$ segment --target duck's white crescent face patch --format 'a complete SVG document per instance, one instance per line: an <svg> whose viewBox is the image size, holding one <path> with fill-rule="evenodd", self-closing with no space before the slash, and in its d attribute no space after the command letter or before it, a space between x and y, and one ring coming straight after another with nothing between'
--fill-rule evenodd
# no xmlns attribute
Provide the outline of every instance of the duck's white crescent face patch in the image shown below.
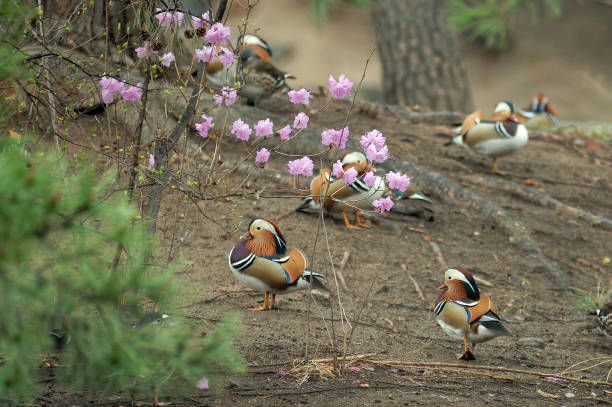
<svg viewBox="0 0 612 407"><path fill-rule="evenodd" d="M494 111L495 113L500 112L502 112L511 113L511 109L509 105L508 104L504 102L501 102L497 104Z"/></svg>
<svg viewBox="0 0 612 407"><path fill-rule="evenodd" d="M448 269L445 273L445 280L449 280L456 279L465 282L471 286L471 284L467 279L464 274L459 271L460 270L452 269Z"/></svg>
<svg viewBox="0 0 612 407"><path fill-rule="evenodd" d="M256 231L265 230L267 230L271 232L275 235L277 234L275 229L273 225L266 221L261 219L256 219L252 224L250 229L252 234Z"/></svg>
<svg viewBox="0 0 612 407"><path fill-rule="evenodd" d="M364 163L366 162L366 158L362 153L358 152L353 152L348 154L347 154L344 158L342 162L343 165L350 164Z"/></svg>

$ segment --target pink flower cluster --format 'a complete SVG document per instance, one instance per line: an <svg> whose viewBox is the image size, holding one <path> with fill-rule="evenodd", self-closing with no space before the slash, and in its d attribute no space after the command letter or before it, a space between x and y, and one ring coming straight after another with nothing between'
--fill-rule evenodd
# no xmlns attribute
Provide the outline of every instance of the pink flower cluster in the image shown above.
<svg viewBox="0 0 612 407"><path fill-rule="evenodd" d="M356 181L355 180L358 174L357 170L355 168L351 167L345 171L344 172L343 179L346 184L351 184Z"/></svg>
<svg viewBox="0 0 612 407"><path fill-rule="evenodd" d="M135 86L127 86L122 82L114 78L103 76L100 80L102 99L105 104L113 103L116 92L118 92L124 100L131 101L140 100L142 95L141 85Z"/></svg>
<svg viewBox="0 0 612 407"><path fill-rule="evenodd" d="M339 160L335 162L332 167L332 173L334 177L339 178L343 173L343 165L341 161Z"/></svg>
<svg viewBox="0 0 612 407"><path fill-rule="evenodd" d="M172 52L167 52L169 53L165 53L160 59L161 65L162 65L166 67L170 67L171 63L175 60L175 57Z"/></svg>
<svg viewBox="0 0 612 407"><path fill-rule="evenodd" d="M202 48L195 51L196 55L196 59L200 62L205 62L209 63L217 57L217 53L216 49L214 45L210 45L212 46L203 46Z"/></svg>
<svg viewBox="0 0 612 407"><path fill-rule="evenodd" d="M288 162L288 170L289 174L294 175L303 175L309 177L313 176L314 163L309 157L305 156L303 158L294 160Z"/></svg>
<svg viewBox="0 0 612 407"><path fill-rule="evenodd" d="M221 94L215 94L213 97L215 104L220 105L224 104L229 107L234 104L237 100L237 93L236 89L226 86L224 86L221 91Z"/></svg>
<svg viewBox="0 0 612 407"><path fill-rule="evenodd" d="M153 51L153 50L146 47L138 47L134 49L136 53L138 58L141 59L146 57L150 57L154 55L158 54L158 51Z"/></svg>
<svg viewBox="0 0 612 407"><path fill-rule="evenodd" d="M278 131L280 136L281 140L285 140L283 141L289 140L291 132L291 127L288 125L285 126Z"/></svg>
<svg viewBox="0 0 612 407"><path fill-rule="evenodd" d="M379 177L376 176L373 171L368 171L363 178L363 180L366 185L367 186L371 188L372 187L375 185Z"/></svg>
<svg viewBox="0 0 612 407"><path fill-rule="evenodd" d="M368 160L381 163L385 161L389 156L388 148L385 144L386 140L382 133L375 129L374 129L361 137L360 143L365 153Z"/></svg>
<svg viewBox="0 0 612 407"><path fill-rule="evenodd" d="M302 88L298 91L294 90L290 90L288 93L289 99L292 104L301 104L308 105L310 101L310 93L307 89Z"/></svg>
<svg viewBox="0 0 612 407"><path fill-rule="evenodd" d="M265 149L267 148L263 148L256 152L255 162L258 163L264 164L265 163L269 160L270 154L269 150Z"/></svg>
<svg viewBox="0 0 612 407"><path fill-rule="evenodd" d="M182 25L182 22L185 15L181 12L173 12L163 11L159 8L156 8L156 12L155 17L158 21L161 26L170 26L174 28Z"/></svg>
<svg viewBox="0 0 612 407"><path fill-rule="evenodd" d="M208 11L203 14L202 13L202 18L197 17L193 16L191 18L194 29L197 29L204 26L206 22L210 22L210 16Z"/></svg>
<svg viewBox="0 0 612 407"><path fill-rule="evenodd" d="M382 198L375 200L372 204L377 211L382 214L382 213L386 211L390 211L394 204L393 200L390 199L392 198L387 197L386 198Z"/></svg>
<svg viewBox="0 0 612 407"><path fill-rule="evenodd" d="M336 146L339 150L343 150L346 146L349 136L349 128L345 127L344 129L340 130L330 129L326 130L321 133L322 140L322 144L326 146L330 146L332 144Z"/></svg>
<svg viewBox="0 0 612 407"><path fill-rule="evenodd" d="M221 48L222 53L219 57L220 62L221 61L224 66L228 66L232 64L234 59L234 54L232 50L228 48L224 47Z"/></svg>
<svg viewBox="0 0 612 407"><path fill-rule="evenodd" d="M239 139L244 141L248 141L252 131L248 124L244 123L241 119L237 119L237 120L233 122L232 131L231 129L231 134L233 134Z"/></svg>
<svg viewBox="0 0 612 407"><path fill-rule="evenodd" d="M328 82L329 82L329 90L333 98L341 99L344 98L350 94L353 84L350 80L347 79L344 75L340 75L338 82L330 75Z"/></svg>
<svg viewBox="0 0 612 407"><path fill-rule="evenodd" d="M302 112L300 112L295 116L293 126L294 129L303 129L307 128L309 120L309 116Z"/></svg>
<svg viewBox="0 0 612 407"><path fill-rule="evenodd" d="M208 42L213 44L226 42L230 37L230 27L225 27L222 23L218 22L214 24L208 29L205 35L204 39Z"/></svg>
<svg viewBox="0 0 612 407"><path fill-rule="evenodd" d="M263 137L274 134L273 133L273 122L268 118L264 119L266 120L259 120L257 124L254 126L255 132L255 137Z"/></svg>
<svg viewBox="0 0 612 407"><path fill-rule="evenodd" d="M410 180L407 176L402 174L398 172L388 172L386 175L386 179L388 186L392 189L396 189L402 192L406 191L410 184Z"/></svg>
<svg viewBox="0 0 612 407"><path fill-rule="evenodd" d="M200 137L205 138L209 137L208 136L209 131L212 127L213 117L209 117L204 114L203 113L201 117L204 119L204 122L195 124L195 128L198 132Z"/></svg>

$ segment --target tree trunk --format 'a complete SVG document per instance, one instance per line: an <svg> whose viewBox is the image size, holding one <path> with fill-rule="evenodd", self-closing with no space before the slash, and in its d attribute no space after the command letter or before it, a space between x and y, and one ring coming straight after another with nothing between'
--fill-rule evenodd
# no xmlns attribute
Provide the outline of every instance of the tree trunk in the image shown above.
<svg viewBox="0 0 612 407"><path fill-rule="evenodd" d="M468 112L472 110L472 100L457 38L450 30L448 23L444 0L378 0L373 5L373 18L377 32L377 45L383 67L383 89L385 101L390 104L412 105L417 104L436 110L444 110Z"/></svg>

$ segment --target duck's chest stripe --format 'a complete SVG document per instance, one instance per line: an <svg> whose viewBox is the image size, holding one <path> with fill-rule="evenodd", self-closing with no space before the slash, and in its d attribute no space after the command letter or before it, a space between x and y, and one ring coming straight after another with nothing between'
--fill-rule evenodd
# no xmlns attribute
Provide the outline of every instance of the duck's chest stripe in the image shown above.
<svg viewBox="0 0 612 407"><path fill-rule="evenodd" d="M365 192L369 191L370 188L362 181L361 180L357 180L348 186L354 190L358 192Z"/></svg>
<svg viewBox="0 0 612 407"><path fill-rule="evenodd" d="M435 305L434 312L436 316L440 315L446 303L446 301L444 300Z"/></svg>

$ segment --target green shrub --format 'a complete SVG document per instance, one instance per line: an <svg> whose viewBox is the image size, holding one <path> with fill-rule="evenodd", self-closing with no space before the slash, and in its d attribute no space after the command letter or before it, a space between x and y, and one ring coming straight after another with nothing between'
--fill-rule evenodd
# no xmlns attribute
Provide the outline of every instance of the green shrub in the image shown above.
<svg viewBox="0 0 612 407"><path fill-rule="evenodd" d="M131 225L136 213L128 204L98 200L105 193L111 179L100 180L92 167L70 174L64 172L57 158L50 155L28 156L14 140L0 134L0 283L0 398L29 399L36 394L41 362L50 354L58 358L56 370L58 383L68 384L71 390L109 394L124 391L134 394L146 392L150 396L153 390L161 395L193 390L198 379L206 376L210 379L241 370L243 365L232 346L232 337L238 324L236 315L229 315L215 330L203 338L173 309L172 301L179 296L172 271L154 271L147 261L153 240L139 224ZM153 312L167 313L172 316L163 323L137 323L143 319L150 318ZM116 268L113 261L117 245L122 245L126 254Z"/></svg>

